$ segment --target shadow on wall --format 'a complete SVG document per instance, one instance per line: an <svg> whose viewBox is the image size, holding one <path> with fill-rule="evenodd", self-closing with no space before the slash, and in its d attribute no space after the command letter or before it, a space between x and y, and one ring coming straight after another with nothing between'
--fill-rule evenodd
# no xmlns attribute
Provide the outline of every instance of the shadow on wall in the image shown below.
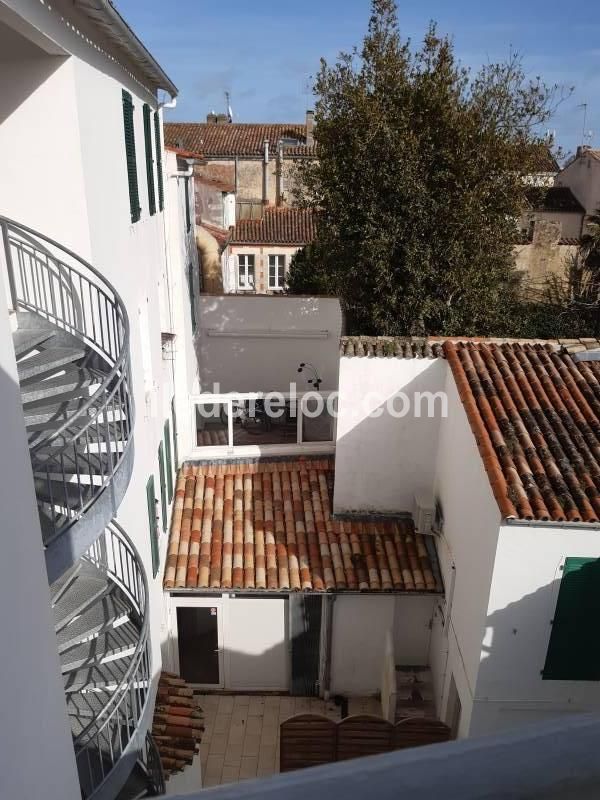
<svg viewBox="0 0 600 800"><path fill-rule="evenodd" d="M196 354L200 371L201 390L210 392L214 384L219 383L221 391L289 391L290 383L296 383L298 391L307 391L311 389L306 380L306 375L298 375L297 369L301 362L312 362L323 381L321 389L335 390L338 384L339 340L341 333L341 314L338 301L332 298L262 296L240 297L236 295L220 296L201 295L199 310L200 335L196 338ZM319 331L327 331L327 337L314 336ZM259 332L272 332L272 335L255 335ZM221 332L235 335L219 336Z"/></svg>
<svg viewBox="0 0 600 800"><path fill-rule="evenodd" d="M544 720L548 718L581 712L600 711L600 646L595 631L600 612L600 558L589 562L576 571L566 573L542 587L488 616L482 651L482 657L475 694L481 702L476 702L471 721L470 735L480 735ZM556 605L560 591L560 603Z"/></svg>
<svg viewBox="0 0 600 800"><path fill-rule="evenodd" d="M12 29L0 23L0 125L6 121L36 90L40 88L65 61L66 57L49 55ZM49 124L49 120L37 120L42 125Z"/></svg>
<svg viewBox="0 0 600 800"><path fill-rule="evenodd" d="M358 367L353 375L350 371L353 365L346 365L341 379L336 449L336 471L334 501L334 513L411 513L416 493L424 490L433 491L440 425L444 408L442 397L436 395L444 390L447 365L444 359L414 360L421 372L402 377L410 362L405 359L356 359ZM374 366L363 369L362 361Z"/></svg>

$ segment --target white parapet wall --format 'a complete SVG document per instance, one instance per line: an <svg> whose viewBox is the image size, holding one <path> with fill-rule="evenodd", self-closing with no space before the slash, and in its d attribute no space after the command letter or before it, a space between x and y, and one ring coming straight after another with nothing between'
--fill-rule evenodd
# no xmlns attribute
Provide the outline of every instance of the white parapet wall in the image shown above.
<svg viewBox="0 0 600 800"><path fill-rule="evenodd" d="M219 383L221 392L240 391L289 391L290 383L296 382L299 392L311 389L307 382L308 373L298 374L297 369L301 362L313 364L322 382L321 389L338 389L339 340L342 330L342 314L339 302L336 298L273 295L269 296L229 295L201 295L199 306L199 349L200 377L202 391L214 391L213 384Z"/></svg>

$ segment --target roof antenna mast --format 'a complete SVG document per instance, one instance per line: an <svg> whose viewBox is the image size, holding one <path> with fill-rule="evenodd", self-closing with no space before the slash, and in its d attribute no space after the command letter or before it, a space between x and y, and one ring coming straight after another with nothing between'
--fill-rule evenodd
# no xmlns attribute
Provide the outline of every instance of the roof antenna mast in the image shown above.
<svg viewBox="0 0 600 800"><path fill-rule="evenodd" d="M225 91L225 95L227 111L228 120L231 124L233 121L233 113L230 102L230 93L229 91Z"/></svg>

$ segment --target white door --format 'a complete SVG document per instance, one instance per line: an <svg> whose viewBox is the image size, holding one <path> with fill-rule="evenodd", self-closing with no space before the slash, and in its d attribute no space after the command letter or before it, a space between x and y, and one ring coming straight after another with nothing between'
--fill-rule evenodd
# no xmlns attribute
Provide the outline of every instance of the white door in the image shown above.
<svg viewBox="0 0 600 800"><path fill-rule="evenodd" d="M189 683L203 688L218 689L224 687L222 598L185 598L173 598L172 612L174 617L172 629L174 633L174 658L178 674Z"/></svg>
<svg viewBox="0 0 600 800"><path fill-rule="evenodd" d="M226 603L226 610L224 615L225 645L225 688L232 690L265 691L287 691L290 687L290 667L287 600L283 598L241 598L229 597Z"/></svg>

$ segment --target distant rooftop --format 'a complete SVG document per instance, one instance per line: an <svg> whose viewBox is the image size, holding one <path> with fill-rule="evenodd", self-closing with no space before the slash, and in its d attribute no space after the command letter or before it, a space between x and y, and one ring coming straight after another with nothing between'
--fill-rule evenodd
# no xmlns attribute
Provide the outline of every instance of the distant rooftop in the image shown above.
<svg viewBox="0 0 600 800"><path fill-rule="evenodd" d="M315 238L315 218L313 212L309 209L293 207L281 207L277 208L266 208L263 213L263 217L257 220L245 219L238 220L232 231L231 244L263 244L302 245L310 243Z"/></svg>
<svg viewBox="0 0 600 800"><path fill-rule="evenodd" d="M279 141L284 140L284 153L288 156L309 156L314 154L314 147L306 144L307 129L304 123L200 123L170 122L164 124L164 136L166 144L185 148L203 153L205 157L233 157L237 156L258 157L264 155L264 143L268 140L270 153L274 157Z"/></svg>

